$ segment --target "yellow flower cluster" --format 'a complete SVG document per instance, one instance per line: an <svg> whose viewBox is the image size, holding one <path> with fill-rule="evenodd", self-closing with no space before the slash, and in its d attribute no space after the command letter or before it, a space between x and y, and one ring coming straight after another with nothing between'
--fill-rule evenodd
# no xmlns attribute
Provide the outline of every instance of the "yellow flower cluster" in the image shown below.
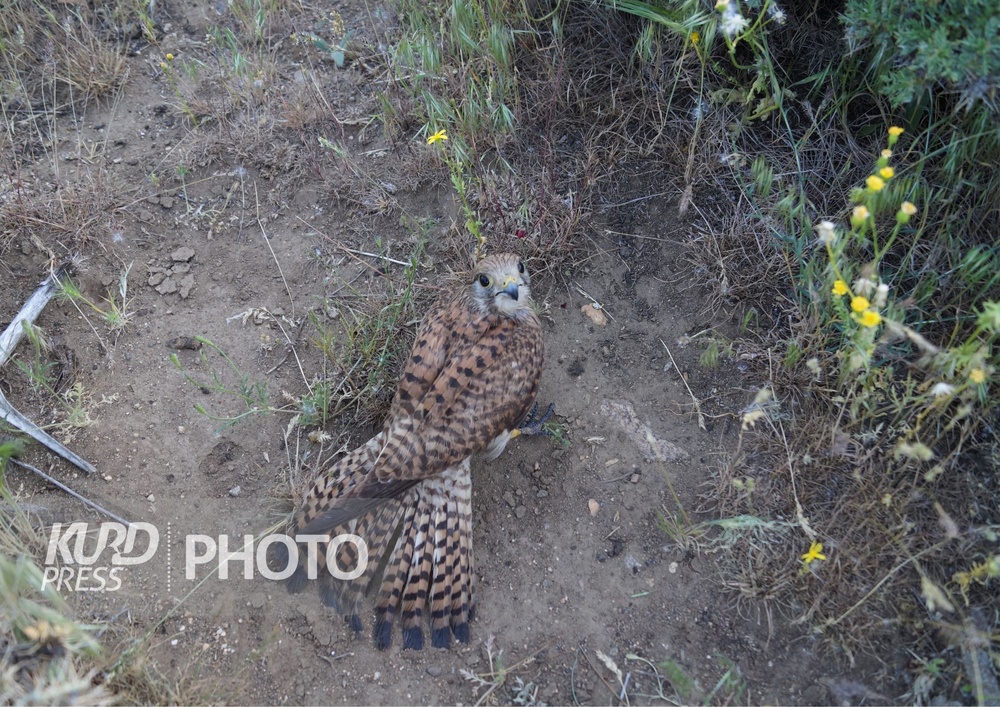
<svg viewBox="0 0 1000 707"><path fill-rule="evenodd" d="M888 165L888 159L892 157L893 151L887 148L882 150L877 165L877 172L866 178L866 185L868 192L873 193L881 191L885 186L886 181L895 176L895 172L894 168ZM904 132L903 128L896 126L889 127L889 147L891 148L897 141L900 135Z"/></svg>
<svg viewBox="0 0 1000 707"><path fill-rule="evenodd" d="M850 307L852 311L852 317L861 325L868 328L872 328L878 326L882 321L882 315L872 307L872 303L865 297L860 295L856 296L852 295L850 303ZM838 296L851 295L851 291L845 280L839 279L834 281L831 291L834 296Z"/></svg>

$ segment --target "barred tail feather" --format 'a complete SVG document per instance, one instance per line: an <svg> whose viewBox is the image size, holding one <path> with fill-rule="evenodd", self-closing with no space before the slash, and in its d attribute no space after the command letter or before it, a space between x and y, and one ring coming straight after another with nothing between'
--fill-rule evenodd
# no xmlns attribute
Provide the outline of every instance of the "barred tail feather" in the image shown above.
<svg viewBox="0 0 1000 707"><path fill-rule="evenodd" d="M449 647L452 633L459 642L467 643L474 602L471 507L471 471L469 458L431 478L407 484L396 498L373 498L364 496L373 464L379 450L381 434L343 458L316 479L294 523L295 533L324 535L326 539L318 543L316 565L318 585L323 603L345 616L355 633L362 629L361 613L366 597L377 587L373 636L376 647L382 651L391 645L393 623L399 615L404 648L421 649L424 644L424 614L430 617L431 642L434 647ZM368 547L368 563L364 573L350 582L332 577L327 564L327 552L334 536L349 533L360 536ZM352 571L360 560L356 545L342 542L332 559L343 573ZM306 545L300 545L299 565L288 581L289 592L299 592L308 582ZM288 564L287 548L276 543L274 557L279 570ZM325 522L331 518L337 519L334 528Z"/></svg>
<svg viewBox="0 0 1000 707"><path fill-rule="evenodd" d="M436 647L448 647L452 635L465 644L469 641L468 625L472 603L471 477L469 461L465 461L434 478L425 480L414 489L415 504L403 526L403 533L390 558L377 605L376 645L387 648L393 615L400 612L404 648L421 649L424 643L423 615L429 613L431 621L431 643Z"/></svg>

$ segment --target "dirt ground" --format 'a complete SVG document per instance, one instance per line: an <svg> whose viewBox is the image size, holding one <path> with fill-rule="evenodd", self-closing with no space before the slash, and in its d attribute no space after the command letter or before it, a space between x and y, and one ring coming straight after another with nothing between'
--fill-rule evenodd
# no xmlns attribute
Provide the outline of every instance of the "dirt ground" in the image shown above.
<svg viewBox="0 0 1000 707"><path fill-rule="evenodd" d="M178 337L206 336L253 381L265 381L271 399L301 395L322 356L304 335L295 341L302 372L274 324L242 315L266 307L292 333L311 308L378 289L381 278L402 278L402 267L339 248L384 252L405 261L415 248L414 235L400 226L400 212L432 222L418 285L433 290L456 262L451 251L439 246L460 216L446 183L403 183L401 153L377 138L358 145L353 158L372 174L399 184L394 204L382 211L335 197L323 179L282 167L302 158L303 146L274 144L271 153L242 159L237 151L217 155L185 174L186 186L148 181L151 168L188 138L169 87L153 69L150 49L134 58L123 100L59 122L58 179L87 186L99 171L132 190L87 246L76 280L84 294L99 303L130 262L131 327L116 339L68 303L52 302L37 322L54 343L64 388L81 382L94 423L70 434L67 444L100 470L88 476L34 447L26 458L126 520L154 522L163 536L153 561L123 571L120 591L75 594L80 613L142 634L182 601L155 633L151 658L164 674L223 684L227 701L269 703L472 703L488 689L459 672L490 673L487 642L510 674L490 698L496 702L614 704L622 686L599 652L620 668L631 703L653 703L660 690L692 700L803 704L829 701L823 680L837 672L835 661L814 652L814 644L776 611L740 603L722 585L711 555L688 554L674 546L658 524L662 511L676 508L666 478L695 518L712 469L735 444L739 413L764 381L752 379L738 358L723 358L716 369L698 365L702 347L686 338L709 328L732 331L734 313L711 305L712 284L685 263L689 224L678 215L676 195L645 198L676 181L669 171L628 182L607 197L592 229L588 257L575 268L537 277L532 288L544 314L546 360L540 396L568 427L569 447L547 438L517 439L497 461L473 468L478 612L470 645L421 651L374 651L367 633L359 639L309 591L294 596L263 578L211 577L199 585L184 577L185 535L257 535L281 518L290 466L317 470L333 452L294 431L286 442L287 414L256 415L228 428L194 410L197 403L218 416L242 412L240 399L197 388L169 361L172 353L199 382L228 373L222 358L167 345ZM8 321L46 273L48 255L26 238L1 255L0 323ZM330 66L322 78L332 110L345 122L378 110L362 69ZM63 521L105 519L22 470L9 470L12 487ZM10 401L41 423L53 419L53 410L9 364L0 380ZM161 46L183 52L210 21L191 5ZM670 659L697 683L685 688L682 680L629 655L657 664ZM352 446L364 442L374 427L354 425L343 439ZM692 413L691 394L700 399L708 424L702 431ZM600 301L609 320L597 324L583 311ZM668 460L657 462L647 430ZM295 81L296 65L289 60L284 80ZM348 23L363 20L341 7Z"/></svg>

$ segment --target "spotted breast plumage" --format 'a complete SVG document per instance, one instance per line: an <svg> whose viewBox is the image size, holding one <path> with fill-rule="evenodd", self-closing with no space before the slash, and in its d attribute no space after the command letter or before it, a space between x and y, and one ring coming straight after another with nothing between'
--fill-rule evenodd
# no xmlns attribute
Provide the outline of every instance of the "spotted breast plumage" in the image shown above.
<svg viewBox="0 0 1000 707"><path fill-rule="evenodd" d="M543 358L541 326L531 302L529 278L522 260L514 254L499 254L484 258L467 278L436 302L423 318L384 426L376 436L344 457L316 479L293 523L293 534L322 536L312 556L324 603L345 614L356 631L362 630L361 609L366 595L375 594L374 641L381 650L391 645L393 621L400 619L404 648L422 649L424 616L429 613L432 646L447 647L453 634L458 641L467 642L475 604L471 512L471 457L496 458L528 417L537 394ZM364 539L368 554L365 570L351 582L333 578L325 563L331 538L348 532ZM332 550L339 571L360 570L357 544L343 543ZM294 593L307 583L309 552L299 552L300 563L287 586Z"/></svg>

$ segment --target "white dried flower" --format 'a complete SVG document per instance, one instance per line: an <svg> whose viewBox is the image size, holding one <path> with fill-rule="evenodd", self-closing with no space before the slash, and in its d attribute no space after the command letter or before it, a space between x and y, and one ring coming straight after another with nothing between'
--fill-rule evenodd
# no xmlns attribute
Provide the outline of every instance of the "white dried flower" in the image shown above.
<svg viewBox="0 0 1000 707"><path fill-rule="evenodd" d="M836 240L836 228L834 223L828 220L822 221L815 227L821 242L828 245L832 245Z"/></svg>
<svg viewBox="0 0 1000 707"><path fill-rule="evenodd" d="M953 385L943 382L938 382L931 388L931 392L934 396L939 397L950 395L955 392L955 387Z"/></svg>
<svg viewBox="0 0 1000 707"><path fill-rule="evenodd" d="M728 5L723 13L722 24L722 29L726 36L730 38L742 31L748 25L748 21L741 14L738 9L734 9L733 5Z"/></svg>
<svg viewBox="0 0 1000 707"><path fill-rule="evenodd" d="M874 296L872 300L873 306L877 309L882 309L886 306L889 288L887 284L881 283L876 287Z"/></svg>
<svg viewBox="0 0 1000 707"><path fill-rule="evenodd" d="M855 294L866 298L870 300L876 285L872 280L866 277L862 277L857 279L853 284L852 290Z"/></svg>
<svg viewBox="0 0 1000 707"><path fill-rule="evenodd" d="M786 21L786 15L783 10L780 9L776 3L771 3L767 9L768 15L776 22L780 25L783 25Z"/></svg>

